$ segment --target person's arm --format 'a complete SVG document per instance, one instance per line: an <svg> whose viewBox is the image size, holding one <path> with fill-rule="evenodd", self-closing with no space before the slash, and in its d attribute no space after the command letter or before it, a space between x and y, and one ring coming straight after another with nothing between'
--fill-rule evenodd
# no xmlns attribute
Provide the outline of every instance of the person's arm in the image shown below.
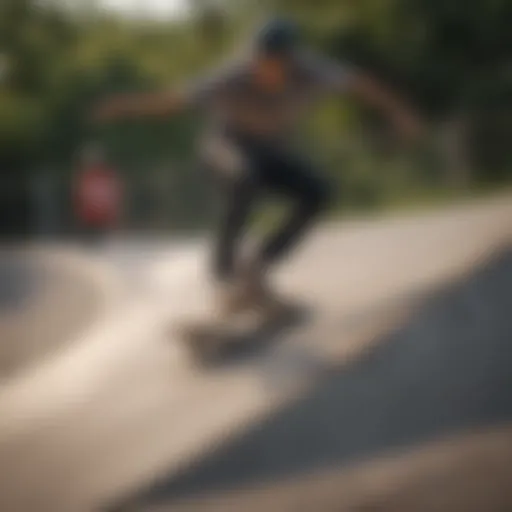
<svg viewBox="0 0 512 512"><path fill-rule="evenodd" d="M181 93L178 91L165 91L165 92L121 94L105 99L94 106L92 114L93 120L97 122L107 122L112 120L141 117L146 116L168 116L188 107L189 103L189 99L186 94Z"/></svg>
<svg viewBox="0 0 512 512"><path fill-rule="evenodd" d="M317 54L311 53L307 57L313 73L321 87L330 93L348 93L367 104L384 112L392 121L402 133L409 137L417 137L422 131L422 124L413 110L409 107L387 88L365 73L349 64L339 62Z"/></svg>
<svg viewBox="0 0 512 512"><path fill-rule="evenodd" d="M230 83L237 72L237 66L228 65L190 83L184 84L167 91L151 93L139 93L118 95L99 103L93 110L93 118L99 122L125 118L132 118L144 116L168 116L179 112L190 107L206 105L212 99L226 93Z"/></svg>
<svg viewBox="0 0 512 512"><path fill-rule="evenodd" d="M355 96L371 106L383 111L392 121L397 128L406 136L415 138L422 134L423 127L418 115L413 112L413 110L388 89L366 74L358 72L352 72L343 80L343 88Z"/></svg>

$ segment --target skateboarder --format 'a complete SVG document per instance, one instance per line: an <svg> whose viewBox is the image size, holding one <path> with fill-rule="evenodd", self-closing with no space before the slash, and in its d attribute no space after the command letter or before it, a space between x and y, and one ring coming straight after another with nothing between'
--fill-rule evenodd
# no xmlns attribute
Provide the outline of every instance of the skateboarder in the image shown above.
<svg viewBox="0 0 512 512"><path fill-rule="evenodd" d="M200 153L205 166L222 188L224 210L215 244L212 271L219 285L221 309L226 314L258 305L280 304L268 289L265 277L268 269L292 249L329 203L330 186L306 160L291 150L288 144L292 130L306 107L319 97L331 93L350 93L385 112L404 135L416 136L419 132L419 122L397 98L374 81L348 64L333 62L303 47L298 29L292 21L285 19L273 19L264 25L257 34L247 54L211 75L185 87L153 94L124 95L108 99L94 110L98 121L146 115L167 116L189 107L197 107L206 112L210 121L201 140ZM239 261L239 242L247 227L249 215L258 196L267 192L279 194L293 203L290 215L263 244L251 261Z"/></svg>

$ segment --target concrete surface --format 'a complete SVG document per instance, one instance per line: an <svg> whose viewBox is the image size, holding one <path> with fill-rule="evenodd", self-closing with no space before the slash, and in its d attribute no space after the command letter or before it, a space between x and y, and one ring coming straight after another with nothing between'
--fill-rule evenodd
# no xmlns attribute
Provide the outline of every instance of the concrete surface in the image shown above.
<svg viewBox="0 0 512 512"><path fill-rule="evenodd" d="M166 502L175 510L264 510L296 510L297 503L310 504L302 510L351 510L369 501L383 501L375 510L414 510L436 502L436 494L425 503L425 493L414 474L434 491L432 482L442 482L443 493L458 489L460 508L439 508L443 502L431 510L471 510L465 504L476 488L481 495L495 488L502 501L492 499L483 510L508 510L504 505L512 503L512 491L505 481L512 482L512 430L504 428L500 435L468 435L472 430L491 429L512 424L512 322L512 254L511 250L493 260L465 281L434 294L406 324L384 338L374 351L356 362L341 367L299 399L236 438L218 447L215 453L194 465L181 475L171 475L140 498L140 505L126 510L152 510L150 503ZM374 474L365 484L380 490L378 496L365 494L361 485L356 495L346 493L352 465L362 465L367 475ZM384 473L374 461L380 458L399 459L384 466L396 469L400 474L388 484L390 496L386 496ZM409 488L408 504L414 504L413 485L421 492L414 508L395 508ZM193 497L209 492L211 497L198 501ZM467 442L460 441L455 434L467 434ZM424 442L433 445L428 449L418 449ZM178 499L191 498L190 503L179 504ZM491 476L488 472L494 467L502 469ZM410 455L399 457L399 453L411 451ZM442 472L443 462L449 466Z"/></svg>
<svg viewBox="0 0 512 512"><path fill-rule="evenodd" d="M294 512L317 510L328 512L428 512L436 511L457 512L512 511L512 490L510 484L512 465L512 428L510 424L500 428L471 432L459 432L440 441L432 442L396 455L364 461L352 467L314 472L310 475L255 486L235 491L211 494L183 502L169 501L165 504L127 507L130 511L143 510L150 512L236 512L240 511L255 512L265 511Z"/></svg>
<svg viewBox="0 0 512 512"><path fill-rule="evenodd" d="M0 248L0 382L13 376L17 373L28 370L31 365L38 364L45 358L50 358L61 350L66 348L67 343L82 330L87 329L100 315L105 314L112 287L107 277L102 275L99 266L81 253L71 248L40 247L34 246L27 247Z"/></svg>
<svg viewBox="0 0 512 512"><path fill-rule="evenodd" d="M287 334L280 342L241 361L205 372L197 368L171 330L185 315L207 311L210 302L204 272L206 242L199 241L150 254L143 262L137 257L119 266L117 275L125 281L128 292L111 313L74 340L70 348L0 388L0 507L7 511L74 512L102 510L107 505L122 505L154 481L163 479L163 499L175 502L197 492L260 484L269 478L297 478L315 468L323 472L325 453L331 453L335 464L343 465L353 458L369 457L405 436L410 443L419 438L427 440L438 422L450 428L467 428L463 420L472 418L470 409L462 417L449 415L450 406L441 400L447 389L455 388L451 400L474 392L463 377L434 384L431 368L444 360L442 337L428 318L419 324L417 340L412 346L406 329L395 343L385 335L408 323L434 292L466 278L510 244L512 207L510 197L455 208L425 216L332 224L321 228L277 277L284 291L314 303L319 314L307 329ZM466 347L458 333L449 347L443 368L448 376ZM479 290L464 295L465 312L455 325L466 327L484 293ZM496 382L485 378L495 368L490 363L477 368L484 395L496 389ZM439 404L440 418L429 419L429 408L412 408L411 395L419 403ZM410 416L401 428L392 422L382 430L387 418L394 418L411 406ZM331 413L338 401L347 406L341 425L332 420ZM486 352L478 342L468 364L485 361ZM308 452L294 455L285 438L290 437ZM490 324L475 318L476 325L487 338ZM116 264L116 251L105 250L104 259ZM389 394L393 397L390 410L377 397ZM143 495L142 507L152 506L154 494ZM499 290L507 294L507 281L499 277ZM350 433L356 436L353 446L343 439ZM506 348L506 340L501 339L493 349ZM318 438L315 428L319 420L323 427ZM505 368L510 360L494 358ZM127 254L121 243L117 254ZM491 313L484 307L482 319ZM367 354L377 357L368 363Z"/></svg>

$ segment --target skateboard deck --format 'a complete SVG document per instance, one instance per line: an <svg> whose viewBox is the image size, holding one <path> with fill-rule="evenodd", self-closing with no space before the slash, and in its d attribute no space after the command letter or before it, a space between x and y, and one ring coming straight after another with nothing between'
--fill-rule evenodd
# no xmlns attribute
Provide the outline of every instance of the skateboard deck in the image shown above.
<svg viewBox="0 0 512 512"><path fill-rule="evenodd" d="M183 322L178 328L178 334L183 343L189 348L196 360L203 363L210 363L235 361L251 354L278 338L288 330L301 325L306 321L309 311L303 307L296 307L278 316L270 316L260 313L252 312L252 314L241 315L228 319L219 320L203 318Z"/></svg>

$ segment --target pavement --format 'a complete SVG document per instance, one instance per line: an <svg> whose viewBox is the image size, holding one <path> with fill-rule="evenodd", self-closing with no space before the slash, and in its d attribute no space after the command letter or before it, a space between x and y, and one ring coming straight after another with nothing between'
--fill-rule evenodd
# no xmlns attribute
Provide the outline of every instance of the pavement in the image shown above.
<svg viewBox="0 0 512 512"><path fill-rule="evenodd" d="M364 357L340 367L296 400L235 438L224 442L212 453L177 475L172 473L158 481L120 510L178 511L341 510L414 511L418 510L475 511L510 510L512 503L511 477L512 472L512 321L509 308L512 303L512 250L489 262L465 280L433 294L407 322L381 339L378 346Z"/></svg>
<svg viewBox="0 0 512 512"><path fill-rule="evenodd" d="M511 265L512 205L509 195L414 217L332 223L320 228L289 264L280 269L276 279L284 291L315 306L316 315L307 328L289 332L277 342L229 364L207 370L199 369L172 329L187 315L205 314L210 306L205 264L207 242L114 242L95 256L110 269L123 291L107 311L69 340L68 347L9 380L0 391L0 506L6 511L74 512L108 510L151 510L155 507L198 507L197 496L206 495L208 509L237 495L237 510L246 509L254 492L235 494L236 489L261 489L259 496L268 495L269 485L276 484L284 508L260 500L260 509L283 510L298 496L296 487L307 489L316 482L353 481L352 467L397 452L407 452L475 428L502 427L510 420L510 348ZM359 510L363 492L359 499L335 510ZM346 490L347 484L337 483L331 487Z"/></svg>
<svg viewBox="0 0 512 512"><path fill-rule="evenodd" d="M113 300L113 286L99 263L92 260L75 247L42 246L38 243L28 246L4 247L0 250L0 382L4 382L17 374L30 371L30 367L39 365L43 359L52 358L62 350L66 349L69 341L81 331L86 329L103 314L107 314L109 305Z"/></svg>

